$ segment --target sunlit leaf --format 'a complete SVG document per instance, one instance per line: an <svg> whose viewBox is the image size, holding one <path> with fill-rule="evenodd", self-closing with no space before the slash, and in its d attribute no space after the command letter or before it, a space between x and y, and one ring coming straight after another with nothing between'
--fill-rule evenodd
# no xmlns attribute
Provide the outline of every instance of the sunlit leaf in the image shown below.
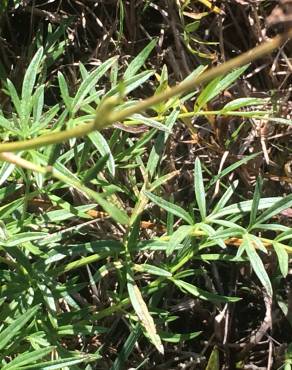
<svg viewBox="0 0 292 370"><path fill-rule="evenodd" d="M127 285L129 296L133 307L141 323L145 329L151 341L158 351L163 354L164 353L164 349L159 336L157 333L156 327L153 319L148 310L147 306L139 289L132 277L128 271L127 276L127 281L128 279Z"/></svg>
<svg viewBox="0 0 292 370"><path fill-rule="evenodd" d="M3 330L0 333L0 350L4 348L22 329L34 316L39 309L39 305L38 305L29 309L12 322L12 323Z"/></svg>
<svg viewBox="0 0 292 370"><path fill-rule="evenodd" d="M273 246L275 250L278 260L280 271L284 278L286 277L288 273L289 257L287 252L281 243L277 242L278 241L273 241Z"/></svg>
<svg viewBox="0 0 292 370"><path fill-rule="evenodd" d="M134 76L144 64L151 52L157 44L157 40L153 39L135 58L131 61L124 74L124 79L126 80Z"/></svg>
<svg viewBox="0 0 292 370"><path fill-rule="evenodd" d="M197 157L195 161L194 178L194 183L196 200L200 211L202 221L206 218L206 197L203 180L201 165L199 158Z"/></svg>
<svg viewBox="0 0 292 370"><path fill-rule="evenodd" d="M159 206L169 212L170 212L180 218L184 219L187 223L192 224L193 224L193 221L190 215L182 208L163 199L147 191L145 191L146 196L152 201Z"/></svg>
<svg viewBox="0 0 292 370"><path fill-rule="evenodd" d="M268 275L261 259L256 251L255 246L255 244L252 238L248 234L244 234L243 237L243 247L247 254L252 267L255 273L265 288L269 296L272 297L273 293L272 286Z"/></svg>

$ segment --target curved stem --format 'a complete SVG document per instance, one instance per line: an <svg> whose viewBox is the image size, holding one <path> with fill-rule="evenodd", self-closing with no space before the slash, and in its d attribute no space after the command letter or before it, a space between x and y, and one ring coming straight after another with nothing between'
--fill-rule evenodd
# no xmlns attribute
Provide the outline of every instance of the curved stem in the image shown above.
<svg viewBox="0 0 292 370"><path fill-rule="evenodd" d="M85 136L95 130L100 130L113 124L114 122L121 121L134 114L145 110L156 104L160 103L169 99L187 92L191 90L196 86L203 84L221 75L223 75L234 69L249 63L271 52L282 45L286 40L292 37L292 27L290 30L269 40L254 48L214 68L208 70L197 77L186 80L168 90L156 95L154 95L140 102L133 106L120 111L113 111L113 98L106 99L97 111L95 120L90 122L65 131L52 133L28 140L4 143L0 144L0 153L7 152L12 152L33 149L47 145L60 143L70 139Z"/></svg>

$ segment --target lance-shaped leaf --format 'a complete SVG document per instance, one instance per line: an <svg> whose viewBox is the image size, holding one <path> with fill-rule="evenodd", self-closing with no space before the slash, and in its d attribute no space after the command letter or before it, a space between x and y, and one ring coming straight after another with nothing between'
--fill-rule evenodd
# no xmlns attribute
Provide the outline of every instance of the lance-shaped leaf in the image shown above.
<svg viewBox="0 0 292 370"><path fill-rule="evenodd" d="M148 310L148 308L139 289L134 280L130 271L127 271L127 286L130 300L133 307L139 319L150 339L153 344L160 353L164 354L164 349L159 336L157 333L156 327L153 319Z"/></svg>
<svg viewBox="0 0 292 370"><path fill-rule="evenodd" d="M247 233L243 235L243 242L242 246L246 252L252 267L255 273L265 288L269 296L272 296L273 292L271 283L268 275L265 269L264 265L255 248L255 243L254 239Z"/></svg>

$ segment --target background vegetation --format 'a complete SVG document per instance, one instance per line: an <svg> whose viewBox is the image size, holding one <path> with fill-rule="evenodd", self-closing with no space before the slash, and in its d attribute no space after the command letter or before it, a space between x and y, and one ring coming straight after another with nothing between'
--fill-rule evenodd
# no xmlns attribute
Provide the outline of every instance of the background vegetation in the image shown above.
<svg viewBox="0 0 292 370"><path fill-rule="evenodd" d="M111 125L111 117L122 117L124 110L132 108L151 95L168 94L170 86L202 77L207 69L223 63L287 29L291 20L289 1L196 1L97 1L57 0L43 1L1 1L0 16L0 102L1 163L0 172L0 261L1 296L0 355L1 369L233 369L290 369L292 362L291 272L289 263L292 249L291 140L291 42L286 41L276 50L249 64L230 69L208 82L127 116ZM17 147L6 143L33 139L33 145ZM105 129L88 131L86 136L80 134L80 127ZM58 136L64 139L68 131L75 133L67 140L53 141Z"/></svg>

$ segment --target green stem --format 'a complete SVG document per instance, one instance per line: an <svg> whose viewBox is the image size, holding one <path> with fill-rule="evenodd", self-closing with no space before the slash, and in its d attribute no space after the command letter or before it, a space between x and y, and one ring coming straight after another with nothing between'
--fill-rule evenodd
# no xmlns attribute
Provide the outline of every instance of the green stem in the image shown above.
<svg viewBox="0 0 292 370"><path fill-rule="evenodd" d="M178 96L192 90L198 85L206 83L220 75L224 75L233 69L249 63L271 52L282 45L286 40L292 37L292 28L286 32L228 61L203 73L196 78L188 79L170 89L142 101L133 106L120 111L113 111L114 106L118 103L111 98L107 99L100 105L97 111L95 120L68 130L60 132L56 132L38 137L33 139L21 141L5 143L0 144L0 153L7 152L12 152L33 149L47 145L60 143L72 138L84 137L94 130L101 130L111 125L115 122L122 121L134 114L145 110L156 104L166 101L175 96Z"/></svg>
<svg viewBox="0 0 292 370"><path fill-rule="evenodd" d="M203 111L197 112L193 111L185 113L182 113L177 116L178 120L180 118L186 118L200 116L216 116L214 115L221 116L233 116L245 118L245 117L249 118L252 112L253 114L253 111L228 111L224 112L224 111L217 110L215 111ZM140 122L139 120L127 120L123 122L126 125L134 125ZM161 116L156 116L150 118L158 121L163 121L167 117L159 115ZM254 111L254 113L258 115L259 114L266 115L270 113L270 114L273 112L269 111Z"/></svg>
<svg viewBox="0 0 292 370"><path fill-rule="evenodd" d="M50 175L63 182L77 189L81 192L85 194L90 198L97 202L107 213L117 221L126 224L129 222L127 214L123 211L107 202L100 194L89 188L79 181L67 176L62 174L51 166L43 167L28 161L10 152L0 153L0 160L6 161L17 165L29 170L35 171L41 173L45 175Z"/></svg>

